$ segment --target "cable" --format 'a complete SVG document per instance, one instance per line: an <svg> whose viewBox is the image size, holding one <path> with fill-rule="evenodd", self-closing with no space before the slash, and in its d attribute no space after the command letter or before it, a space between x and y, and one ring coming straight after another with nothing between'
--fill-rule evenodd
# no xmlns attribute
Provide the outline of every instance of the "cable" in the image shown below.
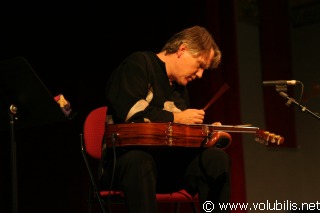
<svg viewBox="0 0 320 213"><path fill-rule="evenodd" d="M303 95L304 90L304 86L302 82L301 81L297 81L297 84L298 82L301 86L301 90L300 95L299 103L301 103Z"/></svg>
<svg viewBox="0 0 320 213"><path fill-rule="evenodd" d="M110 198L111 196L110 191L111 193L114 178L116 163L116 159L115 142L116 138L115 140L116 135L114 132L111 137L112 144L113 156L114 160L113 161L113 166L111 178L109 189L108 204L108 209L110 213L111 213L111 202Z"/></svg>

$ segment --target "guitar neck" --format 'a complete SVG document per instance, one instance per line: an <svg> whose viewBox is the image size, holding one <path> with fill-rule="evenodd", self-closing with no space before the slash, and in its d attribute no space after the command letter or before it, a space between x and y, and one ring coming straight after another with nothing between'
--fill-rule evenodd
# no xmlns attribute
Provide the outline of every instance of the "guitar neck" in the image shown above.
<svg viewBox="0 0 320 213"><path fill-rule="evenodd" d="M272 143L277 143L277 145L284 143L284 139L282 136L271 133L267 131L260 130L258 127L235 125L220 125L222 126L203 124L191 124L191 126L205 126L210 129L211 132L220 132L239 133L251 133L256 135L256 140L262 143L268 144L269 140Z"/></svg>
<svg viewBox="0 0 320 213"><path fill-rule="evenodd" d="M236 125L222 125L220 126L208 124L184 124L182 125L195 126L204 126L211 127L209 128L213 131L222 131L226 132L241 133L250 133L254 134L258 132L259 130L259 128L257 127Z"/></svg>
<svg viewBox="0 0 320 213"><path fill-rule="evenodd" d="M250 133L255 134L260 129L257 127L251 127L235 126L229 125L215 126L211 125L214 132L215 131L223 131L227 132L242 133Z"/></svg>

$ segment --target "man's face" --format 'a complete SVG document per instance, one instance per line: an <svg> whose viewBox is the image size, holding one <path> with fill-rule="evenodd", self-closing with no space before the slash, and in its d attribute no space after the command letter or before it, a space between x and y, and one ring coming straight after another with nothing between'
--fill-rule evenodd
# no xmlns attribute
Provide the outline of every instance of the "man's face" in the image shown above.
<svg viewBox="0 0 320 213"><path fill-rule="evenodd" d="M213 48L210 52L208 59L206 59L202 56L196 57L192 56L186 48L180 48L177 54L178 57L177 60L177 68L175 72L174 78L175 80L178 84L186 86L189 82L197 78L201 78L203 74L204 70L208 68L214 56L214 53Z"/></svg>

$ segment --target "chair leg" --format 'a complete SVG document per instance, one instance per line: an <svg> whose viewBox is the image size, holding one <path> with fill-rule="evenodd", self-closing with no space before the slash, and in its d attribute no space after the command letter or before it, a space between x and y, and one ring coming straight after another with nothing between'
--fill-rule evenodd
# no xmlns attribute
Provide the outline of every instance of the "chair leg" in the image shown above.
<svg viewBox="0 0 320 213"><path fill-rule="evenodd" d="M88 213L91 213L92 209L92 202L93 196L92 198L93 191L91 186L89 186L89 191L88 195L89 194L88 199L87 203L88 201L88 210L87 208Z"/></svg>
<svg viewBox="0 0 320 213"><path fill-rule="evenodd" d="M179 213L180 211L180 203L178 202L177 201L174 205L174 213Z"/></svg>
<svg viewBox="0 0 320 213"><path fill-rule="evenodd" d="M192 209L194 213L197 213L198 211L196 206L194 202L190 203Z"/></svg>

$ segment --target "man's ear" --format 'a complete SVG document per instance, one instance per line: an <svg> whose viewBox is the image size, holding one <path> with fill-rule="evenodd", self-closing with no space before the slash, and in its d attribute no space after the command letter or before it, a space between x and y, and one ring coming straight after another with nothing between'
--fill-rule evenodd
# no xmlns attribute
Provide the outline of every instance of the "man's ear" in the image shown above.
<svg viewBox="0 0 320 213"><path fill-rule="evenodd" d="M179 46L179 50L184 51L186 51L188 49L186 45L183 43Z"/></svg>
<svg viewBox="0 0 320 213"><path fill-rule="evenodd" d="M179 58L186 50L187 52L187 48L185 44L181 44L178 49L177 54Z"/></svg>

